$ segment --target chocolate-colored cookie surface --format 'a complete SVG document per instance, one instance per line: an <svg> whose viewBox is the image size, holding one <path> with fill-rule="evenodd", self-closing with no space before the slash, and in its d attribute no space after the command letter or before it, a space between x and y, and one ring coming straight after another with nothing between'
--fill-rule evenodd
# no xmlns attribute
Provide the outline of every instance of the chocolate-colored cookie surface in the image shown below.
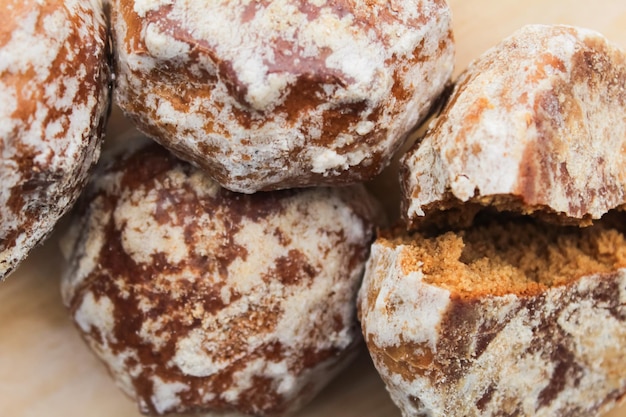
<svg viewBox="0 0 626 417"><path fill-rule="evenodd" d="M156 1L115 0L112 4L112 29L116 58L116 101L143 131L178 155L202 168L224 187L240 192L360 182L372 178L386 166L407 135L424 116L451 77L454 58L450 11L446 3L439 0L348 1Z"/></svg>
<svg viewBox="0 0 626 417"><path fill-rule="evenodd" d="M248 415L280 415L295 410L315 395L349 360L360 337L356 316L355 300L380 208L361 186L327 189L291 190L250 195L238 194L222 189L202 171L178 159L155 143L125 155L98 173L88 189L65 245L71 262L63 282L63 298L86 341L108 367L120 387L137 401L142 412L157 413L200 411L224 412L235 411Z"/></svg>

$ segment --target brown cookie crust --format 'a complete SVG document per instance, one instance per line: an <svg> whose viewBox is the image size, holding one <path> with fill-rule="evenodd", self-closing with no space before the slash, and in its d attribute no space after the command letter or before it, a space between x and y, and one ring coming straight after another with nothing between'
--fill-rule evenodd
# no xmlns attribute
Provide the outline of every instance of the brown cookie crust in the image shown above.
<svg viewBox="0 0 626 417"><path fill-rule="evenodd" d="M189 411L238 412L248 415L282 415L300 407L319 391L349 360L361 336L356 322L355 299L380 208L361 186L333 189L313 189L242 195L222 189L201 171L179 160L155 143L120 158L97 175L82 202L81 212L65 243L71 262L63 281L63 298L87 343L105 363L121 388L137 401L142 412L158 414Z"/></svg>
<svg viewBox="0 0 626 417"><path fill-rule="evenodd" d="M445 107L422 142L406 154L402 161L403 215L416 228L423 221L429 222L429 215L452 209L460 213L468 206L483 207L487 206L529 214L542 213L559 222L585 224L626 203L626 162L623 151L626 146L626 91L626 56L600 34L585 29L558 25L530 25L521 29L481 56L460 76Z"/></svg>
<svg viewBox="0 0 626 417"><path fill-rule="evenodd" d="M264 1L178 2L115 0L112 4L112 27L116 56L116 101L141 129L183 159L193 162L226 188L240 192L360 182L372 178L386 166L407 135L426 114L452 75L454 51L449 7L442 0L344 1Z"/></svg>

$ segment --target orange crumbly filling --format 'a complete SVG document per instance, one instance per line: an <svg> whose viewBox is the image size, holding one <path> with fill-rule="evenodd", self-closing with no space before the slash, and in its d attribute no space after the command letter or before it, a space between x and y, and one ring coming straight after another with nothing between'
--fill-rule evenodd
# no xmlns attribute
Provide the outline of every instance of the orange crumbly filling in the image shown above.
<svg viewBox="0 0 626 417"><path fill-rule="evenodd" d="M424 281L445 288L462 297L474 298L482 295L525 294L532 295L549 287L563 285L587 275L614 272L617 268L626 267L626 240L623 233L602 223L587 228L567 227L538 223L524 219L491 222L456 232L449 231L434 237L426 237L420 234L407 235L396 239L391 243L407 245L402 260L402 267L405 272L420 271L424 274Z"/></svg>

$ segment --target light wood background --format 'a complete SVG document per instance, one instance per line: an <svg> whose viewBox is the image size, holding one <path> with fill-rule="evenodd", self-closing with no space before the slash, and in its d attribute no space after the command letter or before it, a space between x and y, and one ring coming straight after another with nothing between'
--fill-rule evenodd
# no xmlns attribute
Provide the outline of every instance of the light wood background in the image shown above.
<svg viewBox="0 0 626 417"><path fill-rule="evenodd" d="M87 349L69 321L59 296L59 278L62 266L56 238L63 226L63 222L56 233L41 247L37 248L15 273L0 285L0 416L25 417L139 417L134 404L116 388L103 367ZM474 58L501 39L526 23L563 23L587 27L602 32L615 43L626 49L626 0L449 0L454 14L454 26L457 45L457 74ZM309 406L299 413L297 417L399 417L400 415L388 398L383 386L371 365L367 353L363 350L355 364L336 380ZM113 136L129 128L127 124L115 111L110 131ZM607 417L626 417L626 405L610 413Z"/></svg>

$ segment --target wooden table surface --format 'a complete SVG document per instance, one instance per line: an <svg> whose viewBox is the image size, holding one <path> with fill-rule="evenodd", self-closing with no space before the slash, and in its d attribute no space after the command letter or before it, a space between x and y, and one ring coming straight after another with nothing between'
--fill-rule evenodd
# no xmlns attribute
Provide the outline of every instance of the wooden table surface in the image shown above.
<svg viewBox="0 0 626 417"><path fill-rule="evenodd" d="M62 265L56 237L63 228L63 221L57 231L44 245L36 249L31 255L0 287L0 416L23 417L135 417L139 415L134 404L117 389L103 367L87 349L68 319L59 295L59 281ZM454 27L457 44L457 74L473 59L501 39L526 23L563 23L587 27L601 32L615 43L626 49L626 0L524 0L449 0L454 16ZM355 363L326 389L313 403L299 413L297 417L400 417L399 413L390 401L364 350ZM126 123L116 112L109 129L113 135L128 128ZM607 415L611 417L626 417L626 404Z"/></svg>

